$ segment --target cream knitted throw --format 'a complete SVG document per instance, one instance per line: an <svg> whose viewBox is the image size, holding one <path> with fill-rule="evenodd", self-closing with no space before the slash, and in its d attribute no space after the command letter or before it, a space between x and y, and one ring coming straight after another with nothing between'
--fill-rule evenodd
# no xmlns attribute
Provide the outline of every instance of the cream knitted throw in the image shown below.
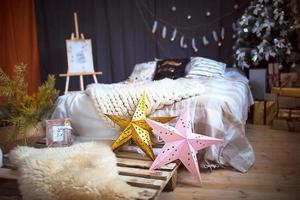
<svg viewBox="0 0 300 200"><path fill-rule="evenodd" d="M178 80L165 79L157 81L132 83L128 84L119 83L113 84L90 84L86 90L86 93L90 96L97 111L99 115L107 121L108 119L103 115L104 113L125 116L131 116L135 109L142 91L146 91L148 109L147 112L149 116L155 111L163 107L163 106L172 104L175 102L194 96L202 94L204 91L204 87L195 80L191 79L181 79L176 79Z"/></svg>

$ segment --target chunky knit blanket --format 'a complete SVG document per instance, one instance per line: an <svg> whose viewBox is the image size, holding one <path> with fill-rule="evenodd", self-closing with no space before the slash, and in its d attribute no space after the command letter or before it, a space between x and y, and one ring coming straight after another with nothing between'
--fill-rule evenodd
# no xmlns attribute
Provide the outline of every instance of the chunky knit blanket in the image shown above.
<svg viewBox="0 0 300 200"><path fill-rule="evenodd" d="M86 93L90 96L97 111L100 116L106 120L109 120L102 114L110 114L124 116L131 116L135 110L136 106L138 103L139 97L142 91L146 91L147 110L147 114L150 115L158 109L159 109L166 105L169 105L187 98L198 95L203 94L204 90L204 86L200 85L199 83L192 79L179 79L175 80L167 79L162 80L149 82L143 82L124 84L125 83L107 84L90 84L86 90Z"/></svg>

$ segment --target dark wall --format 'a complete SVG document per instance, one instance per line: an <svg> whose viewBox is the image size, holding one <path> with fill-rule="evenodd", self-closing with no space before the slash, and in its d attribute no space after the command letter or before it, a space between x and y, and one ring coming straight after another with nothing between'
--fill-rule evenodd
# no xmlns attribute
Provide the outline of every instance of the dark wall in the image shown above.
<svg viewBox="0 0 300 200"><path fill-rule="evenodd" d="M67 72L67 63L65 41L74 30L73 19L73 12L78 12L80 32L84 33L85 38L91 38L93 47L94 65L96 71L104 71L99 81L107 83L116 82L126 79L130 73L135 63L152 60L155 58L178 58L194 56L202 56L230 63L233 39L232 41L232 34L231 23L237 19L245 6L245 1L199 0L92 0L36 0L36 8L39 46L41 63L41 75L44 80L49 73L57 74ZM174 42L170 42L171 32L172 25L188 27L197 26L196 28L181 29L180 32L187 36L196 38L199 52L194 53L191 47L184 49L179 47L179 36ZM160 23L156 35L151 34L152 25L155 18L158 18L168 23L167 39L161 39L161 32L162 27ZM225 40L222 47L218 47L211 34L212 30L221 31L221 26L225 26ZM204 47L200 40L202 35L206 35L211 44ZM58 87L62 89L65 81L63 78L58 78ZM241 5L238 11L233 8L235 4ZM173 4L177 9L175 13L170 10ZM71 80L71 85L78 84L78 81ZM211 11L211 16L207 17L205 13ZM189 13L192 17L190 21L186 17ZM190 43L190 39L186 42Z"/></svg>

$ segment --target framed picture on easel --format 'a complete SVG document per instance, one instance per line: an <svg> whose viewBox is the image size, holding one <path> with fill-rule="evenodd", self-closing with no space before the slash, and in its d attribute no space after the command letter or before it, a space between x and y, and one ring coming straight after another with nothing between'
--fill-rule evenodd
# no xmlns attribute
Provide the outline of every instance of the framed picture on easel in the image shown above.
<svg viewBox="0 0 300 200"><path fill-rule="evenodd" d="M79 36L79 29L78 24L77 13L74 13L74 14L75 36L73 32L71 35L71 38L66 40L67 59L68 63L68 70L66 74L60 74L60 77L66 77L65 92L66 95L69 91L69 81L71 76L76 76L80 78L80 90L83 91L84 89L84 81L83 76L93 76L94 82L94 83L98 83L96 75L100 75L103 73L101 72L95 72L94 69L92 49L92 44L91 39L85 39L83 34L81 33Z"/></svg>
<svg viewBox="0 0 300 200"><path fill-rule="evenodd" d="M92 51L92 47L91 40L89 39L82 39L80 40L66 40L67 55L68 65L68 73L79 73L83 72L85 73L90 72L94 72L93 58Z"/></svg>

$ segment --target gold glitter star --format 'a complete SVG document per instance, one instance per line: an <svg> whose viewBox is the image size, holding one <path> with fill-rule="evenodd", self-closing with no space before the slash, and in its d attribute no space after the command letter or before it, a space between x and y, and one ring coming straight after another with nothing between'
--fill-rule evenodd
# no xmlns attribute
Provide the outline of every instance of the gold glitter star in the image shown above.
<svg viewBox="0 0 300 200"><path fill-rule="evenodd" d="M145 91L141 93L139 101L136 110L130 120L126 117L114 115L104 114L108 117L115 123L123 129L123 131L120 135L112 145L112 149L114 150L118 148L126 143L132 139L145 153L148 157L149 156L153 161L155 157L152 149L152 145L150 135L151 128L145 120L146 118L147 107L146 102L146 95ZM149 117L149 119L163 123L169 122L176 117Z"/></svg>

